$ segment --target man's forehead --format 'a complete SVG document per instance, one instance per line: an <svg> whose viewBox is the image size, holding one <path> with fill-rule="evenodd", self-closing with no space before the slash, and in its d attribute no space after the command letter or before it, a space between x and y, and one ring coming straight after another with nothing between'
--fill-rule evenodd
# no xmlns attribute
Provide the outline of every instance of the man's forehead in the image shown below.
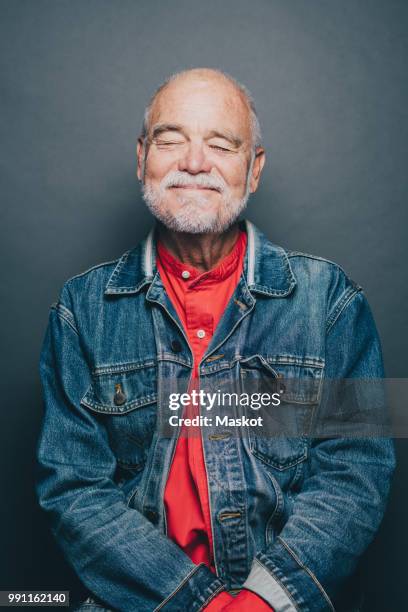
<svg viewBox="0 0 408 612"><path fill-rule="evenodd" d="M201 122L206 128L214 130L222 124L223 128L249 136L250 129L249 108L243 96L236 87L225 79L217 78L207 78L187 77L177 79L166 86L157 96L151 108L150 123L150 128L156 124L169 123L181 124L185 121Z"/></svg>

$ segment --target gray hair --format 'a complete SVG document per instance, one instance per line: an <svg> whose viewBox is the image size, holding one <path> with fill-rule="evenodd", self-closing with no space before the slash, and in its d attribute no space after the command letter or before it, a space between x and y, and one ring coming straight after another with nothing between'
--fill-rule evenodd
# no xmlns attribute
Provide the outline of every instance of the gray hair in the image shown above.
<svg viewBox="0 0 408 612"><path fill-rule="evenodd" d="M178 78L191 72L200 70L213 72L226 79L244 96L249 108L253 155L258 146L260 146L262 139L260 124L253 97L248 88L228 74L220 70L204 68L205 69L190 69L181 71L173 74L166 79L154 92L145 110L141 136L144 140L148 133L150 122L152 108L155 101L160 92L164 89L172 82Z"/></svg>

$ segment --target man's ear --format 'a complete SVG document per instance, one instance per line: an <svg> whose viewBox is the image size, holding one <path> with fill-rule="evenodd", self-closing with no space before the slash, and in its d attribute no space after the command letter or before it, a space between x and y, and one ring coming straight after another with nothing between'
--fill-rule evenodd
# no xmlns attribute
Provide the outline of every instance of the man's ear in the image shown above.
<svg viewBox="0 0 408 612"><path fill-rule="evenodd" d="M254 193L257 189L259 184L260 178L265 162L266 158L264 149L261 147L257 147L255 154L255 158L253 164L250 181L250 193Z"/></svg>
<svg viewBox="0 0 408 612"><path fill-rule="evenodd" d="M143 137L139 137L138 139L137 146L137 176L140 181L142 180L143 159L144 153L144 141Z"/></svg>

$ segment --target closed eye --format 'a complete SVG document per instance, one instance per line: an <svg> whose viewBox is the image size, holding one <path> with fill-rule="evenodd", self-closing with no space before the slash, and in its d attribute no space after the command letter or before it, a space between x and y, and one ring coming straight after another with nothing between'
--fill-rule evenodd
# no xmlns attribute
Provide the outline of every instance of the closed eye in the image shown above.
<svg viewBox="0 0 408 612"><path fill-rule="evenodd" d="M163 146L174 145L183 144L183 141L162 141L156 140L155 143L158 146Z"/></svg>
<svg viewBox="0 0 408 612"><path fill-rule="evenodd" d="M226 152L233 152L229 149L224 147L222 147L218 145L210 145L209 144L210 148L221 151Z"/></svg>

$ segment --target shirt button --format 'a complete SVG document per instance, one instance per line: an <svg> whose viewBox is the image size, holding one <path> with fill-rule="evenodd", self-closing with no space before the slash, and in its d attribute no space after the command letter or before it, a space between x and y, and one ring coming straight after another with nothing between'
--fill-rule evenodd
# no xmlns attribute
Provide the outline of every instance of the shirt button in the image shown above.
<svg viewBox="0 0 408 612"><path fill-rule="evenodd" d="M197 337L201 339L205 337L206 334L204 330L203 329L199 329L197 332Z"/></svg>
<svg viewBox="0 0 408 612"><path fill-rule="evenodd" d="M188 279L190 278L190 272L187 270L183 270L181 274L182 278L187 280Z"/></svg>

